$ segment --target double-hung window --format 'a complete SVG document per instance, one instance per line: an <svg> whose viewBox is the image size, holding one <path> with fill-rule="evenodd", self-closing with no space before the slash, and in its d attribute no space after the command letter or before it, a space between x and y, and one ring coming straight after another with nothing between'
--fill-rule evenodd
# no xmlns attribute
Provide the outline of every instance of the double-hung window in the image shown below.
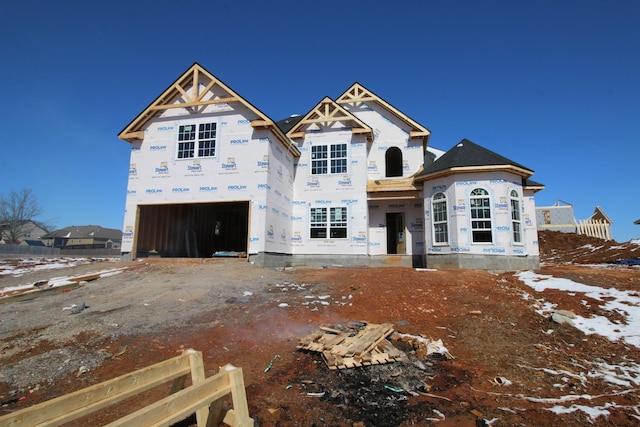
<svg viewBox="0 0 640 427"><path fill-rule="evenodd" d="M325 145L313 145L311 153L311 173L315 175L318 174L327 174L328 170L327 165L327 159L328 155L327 150L328 147Z"/></svg>
<svg viewBox="0 0 640 427"><path fill-rule="evenodd" d="M473 243L492 243L491 214L490 198L488 192L483 189L478 188L473 190L470 195L470 205L471 219L472 239Z"/></svg>
<svg viewBox="0 0 640 427"><path fill-rule="evenodd" d="M318 145L313 145L311 148L311 172L313 175L326 174L343 174L347 173L347 143L340 143L342 144Z"/></svg>
<svg viewBox="0 0 640 427"><path fill-rule="evenodd" d="M330 152L331 158L331 174L343 174L347 173L347 143L341 144L332 144Z"/></svg>
<svg viewBox="0 0 640 427"><path fill-rule="evenodd" d="M310 237L313 239L337 238L338 239L347 237L347 207L316 207L310 209Z"/></svg>
<svg viewBox="0 0 640 427"><path fill-rule="evenodd" d="M510 193L510 199L511 219L513 242L516 243L522 243L521 219L520 204L519 196L517 191L513 190Z"/></svg>
<svg viewBox="0 0 640 427"><path fill-rule="evenodd" d="M447 208L447 201L444 193L436 193L432 198L432 212L433 238L434 244L444 244L448 243L448 231Z"/></svg>
<svg viewBox="0 0 640 427"><path fill-rule="evenodd" d="M180 125L178 129L178 138L177 159L190 158L214 157L216 153L216 123L201 123L199 124Z"/></svg>

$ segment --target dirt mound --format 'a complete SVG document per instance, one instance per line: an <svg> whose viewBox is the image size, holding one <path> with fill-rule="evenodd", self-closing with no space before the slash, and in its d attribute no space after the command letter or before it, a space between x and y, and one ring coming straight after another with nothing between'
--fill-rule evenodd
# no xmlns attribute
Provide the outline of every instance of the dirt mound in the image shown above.
<svg viewBox="0 0 640 427"><path fill-rule="evenodd" d="M626 260L637 260L640 256L640 245L631 242L619 243L613 240L609 241L593 237L571 233L564 233L556 231L540 231L538 237L541 261L547 263L567 263L586 264L615 263L624 264Z"/></svg>

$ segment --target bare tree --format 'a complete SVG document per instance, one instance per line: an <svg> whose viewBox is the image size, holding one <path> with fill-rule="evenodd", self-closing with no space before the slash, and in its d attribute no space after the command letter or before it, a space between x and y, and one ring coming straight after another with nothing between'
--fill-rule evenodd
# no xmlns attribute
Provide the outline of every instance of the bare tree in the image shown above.
<svg viewBox="0 0 640 427"><path fill-rule="evenodd" d="M34 218L41 214L42 210L36 199L31 189L24 188L18 191L13 190L7 195L0 196L0 230L6 239L12 243L18 243L23 235L23 227L26 221L35 221Z"/></svg>

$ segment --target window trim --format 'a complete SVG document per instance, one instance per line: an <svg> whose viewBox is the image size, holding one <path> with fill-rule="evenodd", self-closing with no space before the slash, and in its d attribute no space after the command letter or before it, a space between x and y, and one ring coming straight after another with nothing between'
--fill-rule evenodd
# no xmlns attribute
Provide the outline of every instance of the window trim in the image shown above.
<svg viewBox="0 0 640 427"><path fill-rule="evenodd" d="M523 239L522 218L522 203L521 199L517 190L513 189L509 192L510 207L511 227L511 236L512 242L516 245L524 245ZM514 203L518 205L516 207L514 210ZM520 239L516 239L516 232L519 238ZM514 218L514 214L517 214L517 218Z"/></svg>
<svg viewBox="0 0 640 427"><path fill-rule="evenodd" d="M349 221L348 210L347 206L313 206L309 208L309 224L308 228L309 234L309 238L313 240L325 240L329 239L334 240L348 240ZM313 230L324 230L324 236L314 236ZM337 211L338 209L342 210L342 215L340 220L333 216ZM325 211L319 215L321 215L319 221L314 221L317 217L315 211ZM340 234L345 234L342 236L334 237L336 232L340 231ZM320 226L313 226L318 223Z"/></svg>
<svg viewBox="0 0 640 427"><path fill-rule="evenodd" d="M471 231L471 244L490 245L494 244L493 219L493 215L491 207L492 206L490 193L484 188L477 187L470 191L468 198L469 202L469 217L471 225L470 229ZM489 241L476 241L475 236L475 232L486 234L488 231L490 239ZM482 206L476 207L472 206L472 200L486 200L487 205L485 206L483 201ZM474 212L479 212L481 209L485 214L487 210L489 217L482 217L474 218ZM489 227L474 227L474 222L486 222L489 221ZM473 193L482 191L482 194L477 195Z"/></svg>
<svg viewBox="0 0 640 427"><path fill-rule="evenodd" d="M214 120L206 120L187 123L181 123L176 125L175 145L175 160L213 159L218 158L219 148L219 130L218 121ZM187 126L195 126L194 139L184 140L180 140L182 129ZM181 153L186 149L181 150L180 145L189 142L193 143L193 148L185 150L193 151L191 156L185 156L181 157ZM201 132L213 132L213 137L201 137ZM206 150L212 150L214 154L212 155L200 155L201 152ZM201 126L205 126L208 125L213 125L213 129L207 129L201 130ZM212 146L204 146L200 144L207 142L213 142Z"/></svg>
<svg viewBox="0 0 640 427"><path fill-rule="evenodd" d="M431 218L432 246L444 246L449 245L449 223L448 200L447 195L443 192L437 192L431 198ZM439 205L444 203L444 220L436 220L436 212L435 205ZM437 241L437 235L443 233L436 231L436 225L444 225L445 229L444 236L447 240L443 241Z"/></svg>

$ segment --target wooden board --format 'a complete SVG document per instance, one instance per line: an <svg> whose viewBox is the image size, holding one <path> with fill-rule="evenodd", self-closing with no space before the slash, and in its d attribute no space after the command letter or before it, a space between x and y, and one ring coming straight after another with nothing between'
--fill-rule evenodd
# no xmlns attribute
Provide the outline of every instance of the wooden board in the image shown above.
<svg viewBox="0 0 640 427"><path fill-rule="evenodd" d="M303 350L319 352L330 369L341 369L388 363L406 359L406 355L395 347L385 338L394 332L392 324L378 324L366 323L361 329L349 328L344 332L335 328L327 327L322 327L318 330L302 338L297 348Z"/></svg>

